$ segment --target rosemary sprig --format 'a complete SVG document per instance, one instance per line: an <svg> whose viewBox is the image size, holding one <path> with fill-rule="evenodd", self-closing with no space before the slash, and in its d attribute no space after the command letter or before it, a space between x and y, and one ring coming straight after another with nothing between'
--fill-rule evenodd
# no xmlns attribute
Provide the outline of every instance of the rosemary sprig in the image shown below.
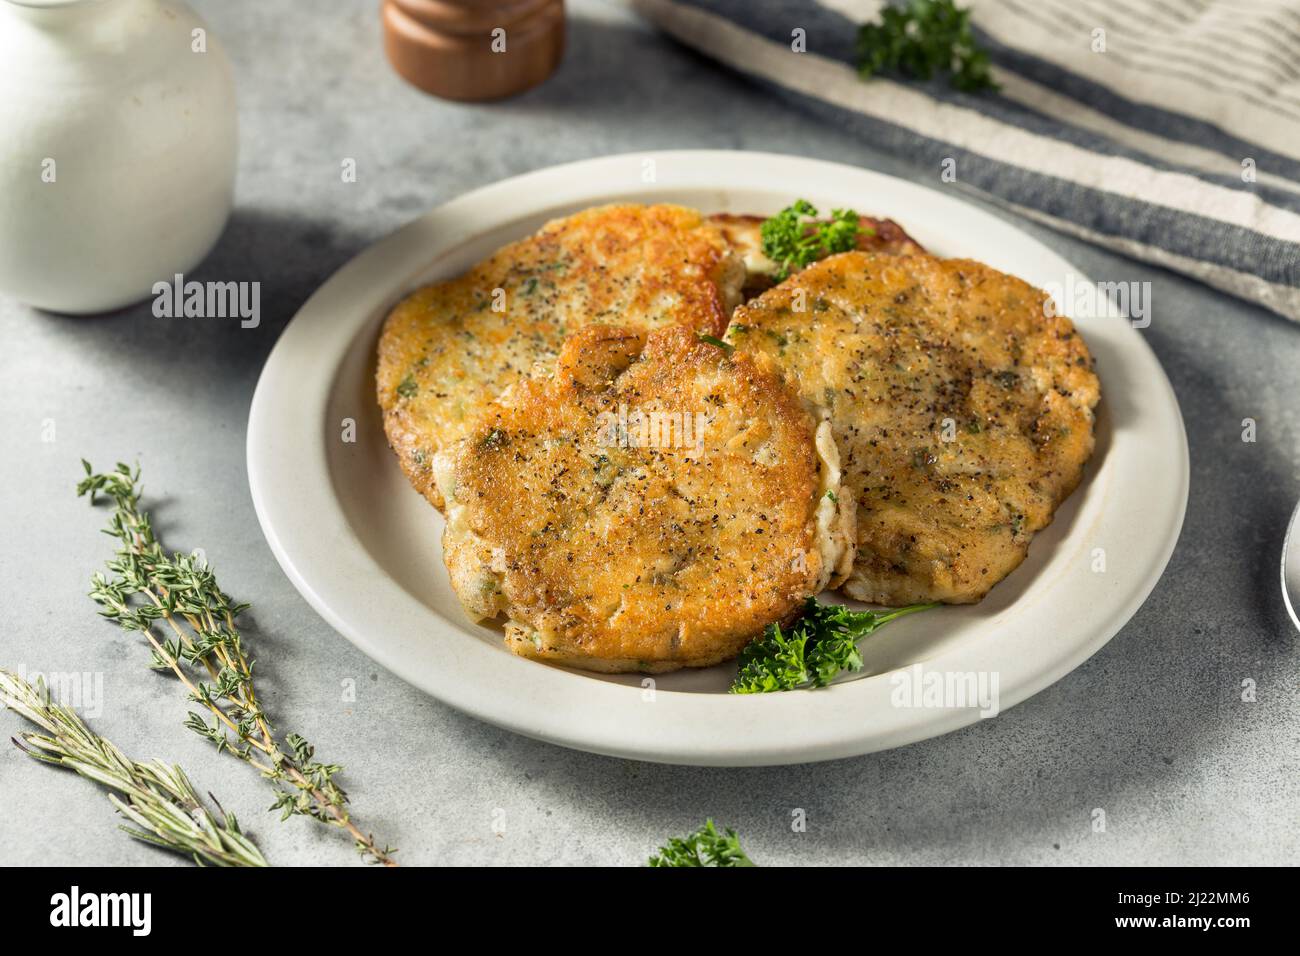
<svg viewBox="0 0 1300 956"><path fill-rule="evenodd" d="M72 708L54 704L42 680L33 685L10 672L0 669L0 704L42 728L46 733L25 732L11 742L33 759L71 770L110 789L109 801L135 825L119 827L135 838L188 856L200 865L263 867L269 865L257 847L241 830L234 814L225 811L209 793L220 814L215 817L200 800L182 769L157 760L141 764L124 755L112 742L94 733Z"/></svg>
<svg viewBox="0 0 1300 956"><path fill-rule="evenodd" d="M843 671L857 671L864 663L856 642L896 618L937 606L933 603L911 605L887 611L855 612L842 605L824 605L809 597L801 616L789 630L783 630L779 622L768 625L763 634L744 648L739 657L739 672L730 689L730 693L745 694L792 690L807 687L823 687Z"/></svg>
<svg viewBox="0 0 1300 956"><path fill-rule="evenodd" d="M660 848L658 854L649 858L648 863L649 867L751 867L756 866L745 853L734 830L730 829L720 834L711 818L701 828L684 838L673 838Z"/></svg>
<svg viewBox="0 0 1300 956"><path fill-rule="evenodd" d="M90 595L102 608L100 613L128 631L140 631L152 649L151 668L175 674L200 712L190 711L185 726L213 742L217 749L252 765L271 783L281 820L299 814L344 830L353 838L357 850L369 861L396 867L393 848L379 845L353 822L347 807L349 798L334 778L343 768L315 760L314 749L300 734L277 735L261 705L254 686L253 662L248 659L236 620L249 605L235 603L219 587L212 569L197 556L175 553L169 556L156 538L148 513L139 509L140 472L120 463L113 472L99 474L83 459L86 476L77 486L78 496L89 494L93 504L101 493L114 501L115 511L105 532L120 542L115 558L107 562L108 574L94 573Z"/></svg>

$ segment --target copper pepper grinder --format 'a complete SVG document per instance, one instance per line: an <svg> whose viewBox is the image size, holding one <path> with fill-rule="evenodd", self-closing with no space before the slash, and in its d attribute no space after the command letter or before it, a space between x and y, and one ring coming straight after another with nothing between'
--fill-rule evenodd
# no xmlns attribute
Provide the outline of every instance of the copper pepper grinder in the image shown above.
<svg viewBox="0 0 1300 956"><path fill-rule="evenodd" d="M447 99L470 101L497 99L510 96L539 84L556 68L562 56L564 39L564 0L383 0L382 17L386 54L398 73L418 88Z"/></svg>

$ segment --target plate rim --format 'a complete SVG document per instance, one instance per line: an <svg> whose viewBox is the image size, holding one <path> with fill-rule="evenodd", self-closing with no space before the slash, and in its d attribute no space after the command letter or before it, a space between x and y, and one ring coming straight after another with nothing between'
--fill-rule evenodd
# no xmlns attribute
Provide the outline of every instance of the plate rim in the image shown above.
<svg viewBox="0 0 1300 956"><path fill-rule="evenodd" d="M972 709L927 710L920 719L902 720L883 731L842 730L864 715L868 685L889 676L882 673L810 693L738 697L659 690L646 702L640 688L600 681L505 654L472 640L453 625L446 628L463 646L447 645L451 666L412 675L405 661L415 641L443 640L441 633L379 641L356 622L356 597L348 595L297 542L284 539L304 529L290 526L307 502L289 503L269 449L290 442L299 454L298 463L311 459L324 477L317 488L302 480L300 466L292 485L295 498L317 502L335 497L327 458L324 413L338 369L331 365L322 393L307 396L301 407L319 410L318 428L288 429L281 420L284 403L275 404L294 347L308 335L308 318L327 311L329 300L411 240L437 228L449 231L443 247L453 249L476 235L463 224L509 194L548 195L551 207L590 202L610 201L619 191L600 181L616 172L628 182L627 195L668 190L770 188L732 180L720 185L700 169L745 166L744 176L763 166L860 179L866 191L883 187L926 197L994 230L1014 235L1043 261L1081 279L1086 274L1017 226L944 191L873 171L803 156L736 150L663 150L615 154L548 167L491 183L449 199L364 249L333 273L302 305L282 331L261 372L250 407L246 446L250 493L264 537L290 582L322 618L373 660L411 685L474 717L530 737L593 753L665 763L747 766L804 763L858 755L935 737L979 720ZM1056 682L1101 649L1136 613L1163 575L1182 531L1190 485L1189 448L1178 399L1153 350L1142 335L1129 327L1127 343L1156 373L1154 378L1175 422L1178 482L1165 534L1136 587L1088 629L1091 633L1003 690L1000 711L1005 711ZM335 501L334 512L310 523L309 534L323 530L358 550L373 567L359 569L395 586L354 535L341 505ZM719 740L716 701L726 699L731 730L765 729L767 740ZM492 678L493 686L521 695L477 695L447 671ZM370 318L365 314L335 322L353 340ZM654 722L626 720L633 698L637 707L654 706ZM815 739L789 728L840 727L842 732ZM632 177L648 160L660 178L651 184ZM964 648L954 648L928 660L935 670ZM612 731L601 718L613 708L625 721ZM497 225L525 214L501 201L511 213ZM700 720L709 721L707 734L697 731ZM493 655L489 670L478 652ZM786 715L779 722L772 719L774 708ZM434 249L426 250L425 263L434 261ZM389 609L410 617L410 607ZM573 690L584 700L574 706Z"/></svg>

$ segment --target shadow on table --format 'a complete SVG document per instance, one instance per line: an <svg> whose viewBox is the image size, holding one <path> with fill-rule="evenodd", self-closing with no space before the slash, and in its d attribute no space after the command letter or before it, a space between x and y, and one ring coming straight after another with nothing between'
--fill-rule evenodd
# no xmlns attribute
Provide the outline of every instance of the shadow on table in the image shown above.
<svg viewBox="0 0 1300 956"><path fill-rule="evenodd" d="M217 372L237 381L255 378L283 328L307 298L334 272L374 238L351 231L345 223L241 208L235 210L215 248L199 266L184 275L185 283L258 283L256 324L239 316L156 316L154 297L111 313L87 316L41 313L41 318L69 337L69 348L95 348L105 364L120 364L123 372L146 382L154 375L177 385L177 395L184 397L187 383L198 385Z"/></svg>

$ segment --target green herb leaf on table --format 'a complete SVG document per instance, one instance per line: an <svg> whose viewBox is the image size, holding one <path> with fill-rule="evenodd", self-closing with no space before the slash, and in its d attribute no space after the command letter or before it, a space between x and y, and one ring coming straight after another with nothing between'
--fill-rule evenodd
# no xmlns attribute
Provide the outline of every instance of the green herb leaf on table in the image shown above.
<svg viewBox="0 0 1300 956"><path fill-rule="evenodd" d="M237 618L249 605L236 603L221 588L206 561L194 554L166 553L157 539L148 512L140 510L140 472L120 463L113 472L99 474L83 459L86 476L77 486L77 495L108 496L116 507L105 532L119 541L115 558L107 562L108 574L94 573L90 595L102 608L100 613L127 631L141 632L152 650L150 668L170 672L178 678L199 712L190 712L185 725L226 753L255 767L270 784L283 817L302 815L348 832L362 856L371 862L395 867L392 848L378 844L351 819L347 795L334 778L343 767L316 761L313 747L298 734L278 735L261 705L254 685L253 662L248 658Z"/></svg>
<svg viewBox="0 0 1300 956"><path fill-rule="evenodd" d="M197 864L234 867L264 867L268 865L258 847L242 832L234 815L221 809L213 797L219 813L214 814L202 803L182 768L156 760L146 763L135 762L108 740L94 733L72 708L52 703L48 688L40 680L34 685L0 668L0 704L41 728L45 733L22 732L21 739L11 738L16 747L34 759L70 770L109 789L109 801L134 825L119 828L136 839L188 856Z"/></svg>
<svg viewBox="0 0 1300 956"><path fill-rule="evenodd" d="M886 6L881 12L880 22L861 25L857 37L858 65L860 76L865 79L884 73L925 80L947 73L951 87L965 92L996 91L999 85L992 78L988 53L977 46L970 25L970 10L957 7L954 0L911 0L906 7Z"/></svg>
<svg viewBox="0 0 1300 956"><path fill-rule="evenodd" d="M648 865L652 867L751 867L755 865L745 853L734 830L728 829L721 834L710 818L701 828L684 838L673 838L660 848L658 854L649 858Z"/></svg>
<svg viewBox="0 0 1300 956"><path fill-rule="evenodd" d="M783 280L793 271L797 271L826 256L855 249L859 235L870 230L862 226L858 214L851 210L835 209L828 221L817 221L818 210L806 200L800 199L763 223L760 228L763 254L778 265L777 281Z"/></svg>
<svg viewBox="0 0 1300 956"><path fill-rule="evenodd" d="M857 641L887 623L900 617L936 606L932 603L911 605L886 611L854 611L842 605L824 605L809 597L801 616L788 630L775 623L768 625L762 636L746 646L739 656L739 672L730 689L730 693L745 694L793 690L806 687L824 687L842 672L861 670L863 662Z"/></svg>

